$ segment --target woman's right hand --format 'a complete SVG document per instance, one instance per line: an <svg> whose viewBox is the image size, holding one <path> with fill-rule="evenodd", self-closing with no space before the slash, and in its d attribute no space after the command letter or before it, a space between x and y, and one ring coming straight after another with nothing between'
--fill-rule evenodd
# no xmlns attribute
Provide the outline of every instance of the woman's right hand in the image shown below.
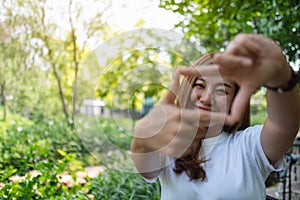
<svg viewBox="0 0 300 200"><path fill-rule="evenodd" d="M159 104L152 109L136 126L134 135L135 139L136 153L148 153L156 151L162 152L164 154L172 156L179 157L187 153L190 148L194 140L198 140L204 137L205 134L201 135L200 132L204 133L206 130L198 131L198 124L196 118L184 117L188 115L189 111L187 110L182 110L174 105L164 104ZM190 112L191 115L195 114L194 112Z"/></svg>
<svg viewBox="0 0 300 200"><path fill-rule="evenodd" d="M209 124L211 120L211 112L200 112L199 110L183 109L175 106L176 95L180 84L179 79L179 73L175 70L173 78L173 82L171 87L166 95L159 104L154 107L147 115L138 122L135 128L134 137L132 144L132 151L135 153L148 153L157 151L169 156L180 157L189 153L189 150L199 142L199 140L204 138L209 127Z"/></svg>

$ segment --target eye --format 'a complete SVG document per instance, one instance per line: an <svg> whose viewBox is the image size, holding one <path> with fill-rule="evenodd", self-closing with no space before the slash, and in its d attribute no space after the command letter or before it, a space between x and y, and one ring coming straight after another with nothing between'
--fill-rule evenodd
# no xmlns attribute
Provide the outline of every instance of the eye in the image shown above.
<svg viewBox="0 0 300 200"><path fill-rule="evenodd" d="M215 93L216 91L216 94L221 95L228 95L228 92L224 89L216 89Z"/></svg>
<svg viewBox="0 0 300 200"><path fill-rule="evenodd" d="M205 85L201 83L195 83L193 86L193 88L198 89L204 89L205 87Z"/></svg>

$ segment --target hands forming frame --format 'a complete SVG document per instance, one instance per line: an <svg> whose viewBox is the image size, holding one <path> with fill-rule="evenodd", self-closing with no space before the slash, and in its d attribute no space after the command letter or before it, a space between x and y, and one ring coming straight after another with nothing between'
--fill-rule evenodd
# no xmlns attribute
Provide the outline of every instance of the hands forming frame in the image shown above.
<svg viewBox="0 0 300 200"><path fill-rule="evenodd" d="M251 97L257 90L263 86L267 88L277 88L286 87L287 83L295 85L288 85L289 90L279 94L276 90L268 90L267 99L267 107L268 117L264 123L264 127L261 139L262 146L270 162L274 163L279 160L293 142L299 128L300 104L298 88L296 85L299 80L299 76L291 76L291 68L287 62L281 48L272 40L261 35L253 34L238 34L229 44L224 53L216 53L213 58L215 65L195 66L177 69L173 75L173 83L166 95L137 125L135 129L135 138L133 139L131 149L133 153L141 155L146 153L151 153L151 156L138 156L134 157L134 161L139 171L144 175L148 177L154 177L162 166L161 161L161 155L169 155L179 157L189 153L188 149L192 148L194 139L197 138L204 139L206 134L205 131L199 131L199 127L210 127L218 124L229 125L239 124L245 113ZM229 77L237 83L240 88L231 106L231 112L227 114L193 110L179 108L174 105L180 84L180 76L199 76L206 75L220 74ZM151 165L146 164L148 160L159 161Z"/></svg>

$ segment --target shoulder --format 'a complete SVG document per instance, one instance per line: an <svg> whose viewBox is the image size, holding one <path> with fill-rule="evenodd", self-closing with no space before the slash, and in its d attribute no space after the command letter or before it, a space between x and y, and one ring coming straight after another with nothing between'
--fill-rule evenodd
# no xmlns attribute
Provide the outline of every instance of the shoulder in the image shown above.
<svg viewBox="0 0 300 200"><path fill-rule="evenodd" d="M260 169L265 175L269 173L270 171L279 170L281 167L281 161L277 163L275 167L271 165L263 149L261 142L261 136L264 125L256 125L248 128L242 131L236 132L234 136L240 143L240 147L242 151L246 152L249 160L252 159L257 163Z"/></svg>
<svg viewBox="0 0 300 200"><path fill-rule="evenodd" d="M251 126L243 130L235 132L235 133L229 135L233 138L230 139L240 140L252 139L258 139L258 141L262 132L263 126L264 125L253 125L255 126Z"/></svg>
<svg viewBox="0 0 300 200"><path fill-rule="evenodd" d="M243 130L239 131L233 134L237 135L248 136L250 135L249 134L260 134L262 130L263 126L264 125L253 125L255 126L251 126ZM248 135L242 135L244 134L248 134Z"/></svg>
<svg viewBox="0 0 300 200"><path fill-rule="evenodd" d="M255 126L251 126L243 130L235 132L235 133L228 134L227 141L228 144L232 147L234 147L242 150L243 149L247 152L248 152L254 149L261 149L261 145L260 138L262 132L263 126L264 125L253 125Z"/></svg>

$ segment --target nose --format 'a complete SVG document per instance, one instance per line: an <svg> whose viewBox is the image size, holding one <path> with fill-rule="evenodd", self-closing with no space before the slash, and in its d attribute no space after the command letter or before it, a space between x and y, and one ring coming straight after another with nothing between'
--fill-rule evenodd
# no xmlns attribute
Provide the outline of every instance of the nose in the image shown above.
<svg viewBox="0 0 300 200"><path fill-rule="evenodd" d="M212 95L210 91L209 90L205 90L201 95L199 100L200 100L201 103L205 105L212 105L212 99L213 101L212 96Z"/></svg>

